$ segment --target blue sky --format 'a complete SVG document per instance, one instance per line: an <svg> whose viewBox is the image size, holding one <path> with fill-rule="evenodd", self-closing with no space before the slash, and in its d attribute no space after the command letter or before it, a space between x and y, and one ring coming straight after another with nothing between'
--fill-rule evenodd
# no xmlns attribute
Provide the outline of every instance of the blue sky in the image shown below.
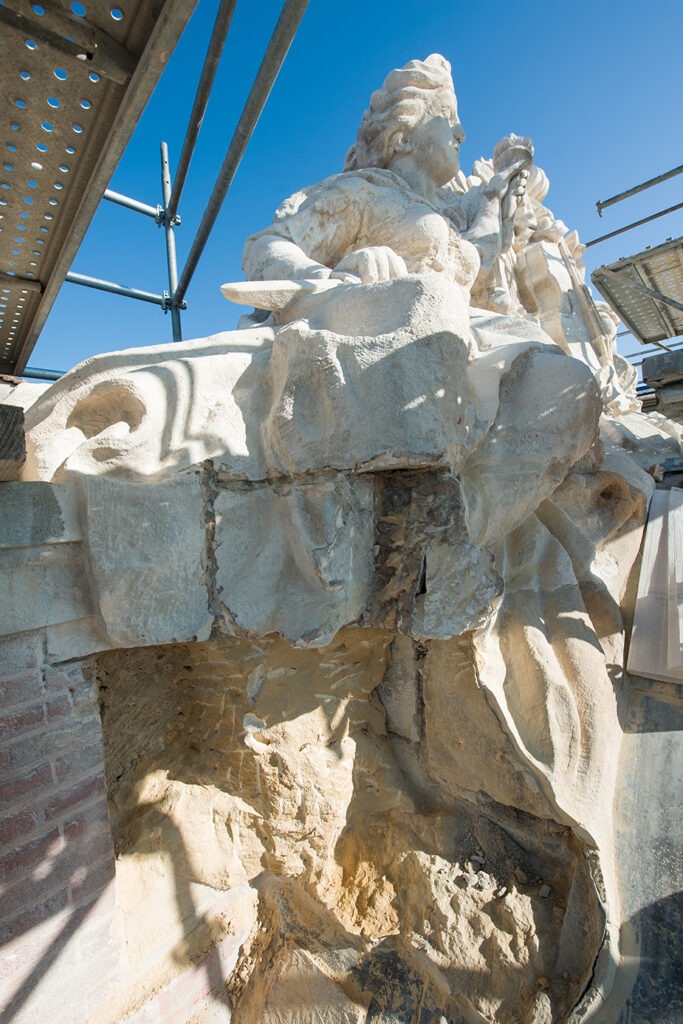
<svg viewBox="0 0 683 1024"><path fill-rule="evenodd" d="M467 139L461 150L463 170L468 173L475 158L490 155L497 139L512 131L533 137L537 162L551 178L547 205L586 241L683 199L683 175L597 215L594 203L682 163L683 91L680 50L683 33L683 4L678 0L655 0L646 5L630 0L582 0L515 3L444 0L312 0L236 176L187 295L188 309L183 315L184 338L201 337L234 327L241 310L222 299L219 284L242 278L241 255L245 237L268 224L279 201L297 189L339 170L370 95L391 68L438 51L450 59ZM183 222L176 235L181 268L281 6L280 0L239 0L179 211ZM201 0L146 110L109 187L154 205L160 201L159 141L168 141L172 169L178 158L217 7L217 0ZM170 319L153 306L65 283L29 364L63 370L98 352L171 341ZM167 286L163 233L150 220L103 201L71 269L159 293ZM586 257L589 270L683 233L683 210L588 250ZM628 340L625 350L634 351L638 344Z"/></svg>

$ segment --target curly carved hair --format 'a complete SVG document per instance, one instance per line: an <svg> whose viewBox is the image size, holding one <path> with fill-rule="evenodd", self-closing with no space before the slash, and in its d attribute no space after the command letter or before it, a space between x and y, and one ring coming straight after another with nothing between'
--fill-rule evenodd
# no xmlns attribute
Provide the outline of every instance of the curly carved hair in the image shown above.
<svg viewBox="0 0 683 1024"><path fill-rule="evenodd" d="M344 170L354 170L365 167L387 168L404 138L428 113L455 108L456 101L449 62L440 54L432 54L423 61L414 60L390 72L380 89L373 93L369 108L363 115L355 143L346 156Z"/></svg>

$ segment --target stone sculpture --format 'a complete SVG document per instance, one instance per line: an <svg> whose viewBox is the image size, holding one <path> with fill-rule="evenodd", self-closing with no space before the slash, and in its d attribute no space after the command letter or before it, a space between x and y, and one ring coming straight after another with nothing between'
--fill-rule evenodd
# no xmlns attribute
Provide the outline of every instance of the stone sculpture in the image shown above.
<svg viewBox="0 0 683 1024"><path fill-rule="evenodd" d="M224 286L227 295L256 307L240 330L197 341L96 357L73 370L28 411L28 479L71 481L81 489L103 647L214 639L243 676L244 741L263 779L256 795L216 783L231 841L226 878L261 878L259 925L243 950L241 982L234 981L235 1021L293 1021L291 999L308 999L325 1020L480 1021L527 1024L588 1018L617 961L618 903L614 881L610 810L619 740L614 685L623 665L623 606L653 485L644 468L677 439L644 423L627 366L614 353L614 324L583 284L580 244L542 204L548 186L527 139L509 135L466 179L459 167L460 126L448 62L435 55L391 72L365 114L344 171L290 197L245 248L246 283ZM140 507L153 509L155 492L190 508L203 538L200 588L206 586L206 609L152 624L167 579L149 574L144 620L117 568L117 537L134 538ZM334 722L315 732L291 723L325 713L331 663L361 665ZM289 695L265 681L297 657L275 633L307 653ZM120 808L127 769L119 765L111 781ZM122 847L139 835L123 813L119 825ZM104 675L126 674L113 653L102 658ZM200 743L194 771L202 779Z"/></svg>

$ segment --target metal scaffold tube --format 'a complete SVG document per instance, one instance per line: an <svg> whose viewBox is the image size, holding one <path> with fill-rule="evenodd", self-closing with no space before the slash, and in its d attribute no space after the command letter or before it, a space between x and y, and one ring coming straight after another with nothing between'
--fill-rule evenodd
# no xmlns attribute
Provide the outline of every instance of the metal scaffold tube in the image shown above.
<svg viewBox="0 0 683 1024"><path fill-rule="evenodd" d="M310 0L286 0L229 146L179 282L175 297L178 302L183 300L200 258L230 185L292 41Z"/></svg>
<svg viewBox="0 0 683 1024"><path fill-rule="evenodd" d="M646 217L584 243L586 248L626 232L634 228L638 227L683 208L683 203L679 203Z"/></svg>
<svg viewBox="0 0 683 1024"><path fill-rule="evenodd" d="M602 216L602 211L607 208L623 200L639 193L653 186L663 182L683 172L683 165L681 165L616 195L606 200L597 202L596 207L599 215Z"/></svg>
<svg viewBox="0 0 683 1024"><path fill-rule="evenodd" d="M165 204L168 217L171 221L176 215L181 195L206 109L215 77L236 5L237 0L221 0L194 101L169 201Z"/></svg>
<svg viewBox="0 0 683 1024"><path fill-rule="evenodd" d="M174 225L175 218L169 216L168 205L171 194L171 182L167 143L162 141L160 145L162 194L164 206L163 225L164 223L169 285L170 307L173 341L177 342L182 340L180 313L176 300L176 295L178 280Z"/></svg>
<svg viewBox="0 0 683 1024"><path fill-rule="evenodd" d="M168 301L166 297L131 287L73 272L68 272L65 278L67 282L132 298L165 307Z"/></svg>
<svg viewBox="0 0 683 1024"><path fill-rule="evenodd" d="M157 220L160 214L160 209L144 203L109 189L106 189L103 195L104 199L114 204L119 205L150 217Z"/></svg>

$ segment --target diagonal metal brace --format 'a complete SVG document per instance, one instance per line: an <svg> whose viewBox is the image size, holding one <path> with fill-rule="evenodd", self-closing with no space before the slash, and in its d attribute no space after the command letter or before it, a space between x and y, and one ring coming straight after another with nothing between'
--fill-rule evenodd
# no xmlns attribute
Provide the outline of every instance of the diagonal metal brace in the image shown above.
<svg viewBox="0 0 683 1024"><path fill-rule="evenodd" d="M624 276L621 272L601 268L601 273L619 282L635 289L680 311L683 312L683 303L667 296L658 291Z"/></svg>

